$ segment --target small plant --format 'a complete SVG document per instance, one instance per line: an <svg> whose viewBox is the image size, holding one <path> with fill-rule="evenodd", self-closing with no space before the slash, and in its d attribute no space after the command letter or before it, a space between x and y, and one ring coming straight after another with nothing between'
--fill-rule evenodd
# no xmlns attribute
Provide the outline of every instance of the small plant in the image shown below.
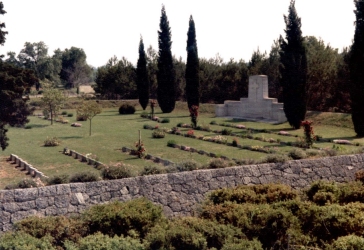
<svg viewBox="0 0 364 250"><path fill-rule="evenodd" d="M183 123L181 122L176 125L178 127L182 127Z"/></svg>
<svg viewBox="0 0 364 250"><path fill-rule="evenodd" d="M148 124L144 124L143 127L145 129L154 129L153 126L152 126Z"/></svg>
<svg viewBox="0 0 364 250"><path fill-rule="evenodd" d="M223 135L231 135L232 131L231 129L225 129L227 128L223 129L222 128L221 133Z"/></svg>
<svg viewBox="0 0 364 250"><path fill-rule="evenodd" d="M233 138L232 145L233 147L237 147L238 145L238 139L237 138Z"/></svg>
<svg viewBox="0 0 364 250"><path fill-rule="evenodd" d="M47 137L47 138L44 142L44 146L48 147L52 146L56 146L60 145L61 141L56 137L52 137L52 138Z"/></svg>
<svg viewBox="0 0 364 250"><path fill-rule="evenodd" d="M48 179L47 179L46 183L47 185L51 185L64 184L69 183L69 175L65 174L61 175L58 175L51 177Z"/></svg>
<svg viewBox="0 0 364 250"><path fill-rule="evenodd" d="M73 175L70 177L70 181L71 183L82 182L92 182L97 181L99 180L99 176L95 173L91 172L80 172L82 173L77 173Z"/></svg>
<svg viewBox="0 0 364 250"><path fill-rule="evenodd" d="M167 142L167 146L172 147L173 147L177 144L175 140L170 140Z"/></svg>
<svg viewBox="0 0 364 250"><path fill-rule="evenodd" d="M188 131L186 135L187 137L191 137L194 136L194 129L193 131L192 129Z"/></svg>
<svg viewBox="0 0 364 250"><path fill-rule="evenodd" d="M6 186L5 189L9 190L12 189L21 189L37 187L38 186L36 182L32 179L24 179L15 184L11 184Z"/></svg>
<svg viewBox="0 0 364 250"><path fill-rule="evenodd" d="M31 129L33 127L31 125L27 125L23 128L26 129Z"/></svg>
<svg viewBox="0 0 364 250"><path fill-rule="evenodd" d="M209 162L208 167L209 168L213 169L222 168L230 167L235 165L235 163L236 162L232 161L225 160L221 158L215 158L217 159L213 159Z"/></svg>
<svg viewBox="0 0 364 250"><path fill-rule="evenodd" d="M162 118L164 119L160 120L160 123L169 123L170 121L170 119L168 118Z"/></svg>
<svg viewBox="0 0 364 250"><path fill-rule="evenodd" d="M73 113L69 113L68 112L67 117L73 117L74 114Z"/></svg>
<svg viewBox="0 0 364 250"><path fill-rule="evenodd" d="M270 163L283 163L289 160L287 156L280 154L269 154L263 161L263 162Z"/></svg>
<svg viewBox="0 0 364 250"><path fill-rule="evenodd" d="M312 125L312 121L302 121L301 124L302 127L303 125L304 132L304 136L307 148L311 148L313 144L314 138L314 134Z"/></svg>
<svg viewBox="0 0 364 250"><path fill-rule="evenodd" d="M288 154L288 156L295 160L307 158L307 156L306 152L301 149L295 148L291 150Z"/></svg>
<svg viewBox="0 0 364 250"><path fill-rule="evenodd" d="M201 168L201 165L197 162L193 160L187 160L185 161L184 161L177 163L176 167L179 172L189 171L196 170Z"/></svg>
<svg viewBox="0 0 364 250"><path fill-rule="evenodd" d="M180 134L181 133L179 129L176 127L172 127L171 132L173 134Z"/></svg>
<svg viewBox="0 0 364 250"><path fill-rule="evenodd" d="M119 114L134 114L136 110L135 107L129 104L122 104L119 109Z"/></svg>
<svg viewBox="0 0 364 250"><path fill-rule="evenodd" d="M197 127L197 121L199 106L195 105L192 105L189 110L191 119L192 127L195 128Z"/></svg>
<svg viewBox="0 0 364 250"><path fill-rule="evenodd" d="M140 158L144 158L146 153L146 150L142 141L137 141L135 144L136 149L135 151L136 155Z"/></svg>
<svg viewBox="0 0 364 250"><path fill-rule="evenodd" d="M165 131L161 129L155 129L152 134L152 137L155 138L164 138L165 136Z"/></svg>
<svg viewBox="0 0 364 250"><path fill-rule="evenodd" d="M67 115L67 111L63 111L62 110L61 115Z"/></svg>
<svg viewBox="0 0 364 250"><path fill-rule="evenodd" d="M165 168L161 166L145 166L143 170L142 170L140 174L141 176L150 175L159 174L163 174L167 172Z"/></svg>
<svg viewBox="0 0 364 250"><path fill-rule="evenodd" d="M213 121L210 122L211 125L216 125L217 123L217 122L213 120Z"/></svg>
<svg viewBox="0 0 364 250"><path fill-rule="evenodd" d="M148 118L148 112L144 111L140 114L140 117L144 118Z"/></svg>
<svg viewBox="0 0 364 250"><path fill-rule="evenodd" d="M108 166L102 169L102 176L104 180L109 180L127 178L132 177L132 174L129 166L125 164L119 163L119 164L112 166Z"/></svg>

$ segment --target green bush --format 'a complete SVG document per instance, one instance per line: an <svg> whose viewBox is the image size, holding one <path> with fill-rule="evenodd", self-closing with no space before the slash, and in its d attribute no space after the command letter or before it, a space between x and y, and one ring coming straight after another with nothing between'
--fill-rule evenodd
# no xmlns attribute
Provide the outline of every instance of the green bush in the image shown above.
<svg viewBox="0 0 364 250"><path fill-rule="evenodd" d="M161 166L157 165L153 166L145 166L143 170L141 171L140 175L143 176L148 175L161 174L165 174L167 172L165 168Z"/></svg>
<svg viewBox="0 0 364 250"><path fill-rule="evenodd" d="M232 131L231 129L227 129L225 128L221 130L221 134L224 135L231 135Z"/></svg>
<svg viewBox="0 0 364 250"><path fill-rule="evenodd" d="M69 242L67 249L72 249L72 247L78 250L88 250L92 249L97 250L101 249L102 250L142 250L147 249L140 242L139 240L129 237L117 236L111 237L107 235L104 235L99 232L98 233L85 237L79 240L78 244L73 244Z"/></svg>
<svg viewBox="0 0 364 250"><path fill-rule="evenodd" d="M255 250L263 250L262 244L256 239L252 239L254 240L242 240L238 242L231 243L227 243L220 249L223 250L240 250L244 249Z"/></svg>
<svg viewBox="0 0 364 250"><path fill-rule="evenodd" d="M47 182L46 180L47 185L51 185L64 184L69 183L69 175L67 174L62 174L64 175L59 175L53 176L48 179L47 178Z"/></svg>
<svg viewBox="0 0 364 250"><path fill-rule="evenodd" d="M135 107L129 104L122 104L119 109L119 114L134 114L136 110Z"/></svg>
<svg viewBox="0 0 364 250"><path fill-rule="evenodd" d="M114 202L107 204L97 205L92 207L88 210L86 210L82 216L83 220L88 227L91 234L98 232L112 236L116 235L131 236L144 238L148 231L164 218L162 215L162 208L153 204L145 198L139 198L124 203L118 202Z"/></svg>
<svg viewBox="0 0 364 250"><path fill-rule="evenodd" d="M32 129L32 125L25 125L24 128L27 129Z"/></svg>
<svg viewBox="0 0 364 250"><path fill-rule="evenodd" d="M33 216L35 217L29 217L16 223L15 227L17 231L23 234L28 234L36 238L41 239L46 236L50 237L49 239L53 245L59 247L63 247L63 242L67 240L75 242L81 237L86 235L87 231L87 226L81 220L74 218L68 218L64 216L49 216L41 218Z"/></svg>
<svg viewBox="0 0 364 250"><path fill-rule="evenodd" d="M339 190L337 185L335 182L319 181L315 181L317 182L313 182L310 186L305 192L309 200L319 205L325 205L327 201L331 203L335 202L336 200L336 193L337 195ZM325 200L325 198L329 199L330 200Z"/></svg>
<svg viewBox="0 0 364 250"><path fill-rule="evenodd" d="M0 250L57 250L52 245L51 241L51 237L47 236L43 237L39 239L28 234L21 232L8 232L1 236L0 241Z"/></svg>
<svg viewBox="0 0 364 250"><path fill-rule="evenodd" d="M105 167L102 171L102 176L104 180L120 179L124 178L128 178L133 176L131 171L130 169L131 167L125 164L120 164L118 165Z"/></svg>
<svg viewBox="0 0 364 250"><path fill-rule="evenodd" d="M67 115L67 111L63 111L62 110L61 115Z"/></svg>
<svg viewBox="0 0 364 250"><path fill-rule="evenodd" d="M176 164L176 167L179 172L189 171L198 170L196 169L201 169L201 164L199 163L194 160L184 160L186 161L182 161Z"/></svg>
<svg viewBox="0 0 364 250"><path fill-rule="evenodd" d="M68 112L67 117L73 117L74 114L73 113L69 113Z"/></svg>
<svg viewBox="0 0 364 250"><path fill-rule="evenodd" d="M262 161L262 162L269 163L283 163L289 160L289 159L286 155L278 154L268 154Z"/></svg>
<svg viewBox="0 0 364 250"><path fill-rule="evenodd" d="M141 112L140 117L144 118L148 118L149 113L146 111L142 111L142 114Z"/></svg>
<svg viewBox="0 0 364 250"><path fill-rule="evenodd" d="M57 146L61 144L61 142L57 137L53 137L51 138L47 137L47 138L44 142L44 146L49 147L53 146Z"/></svg>
<svg viewBox="0 0 364 250"><path fill-rule="evenodd" d="M290 187L286 185L282 184L266 184L262 185L244 186L239 186L232 188L225 188L216 190L210 193L208 200L215 204L221 204L227 202L232 202L240 204L245 203L256 203L254 204L272 203L290 200L296 199L298 197L298 193Z"/></svg>
<svg viewBox="0 0 364 250"><path fill-rule="evenodd" d="M334 241L329 249L334 250L360 250L364 249L364 238L356 235L346 235L348 236L344 236L340 237Z"/></svg>
<svg viewBox="0 0 364 250"><path fill-rule="evenodd" d="M233 161L225 160L221 158L214 158L216 159L211 159L207 166L205 167L208 168L215 169L219 168L223 168L230 167L235 165L237 164Z"/></svg>
<svg viewBox="0 0 364 250"><path fill-rule="evenodd" d="M215 121L211 121L210 124L212 125L216 125L218 123Z"/></svg>
<svg viewBox="0 0 364 250"><path fill-rule="evenodd" d="M167 146L172 147L177 144L175 140L170 140L167 142Z"/></svg>
<svg viewBox="0 0 364 250"><path fill-rule="evenodd" d="M37 187L38 186L34 179L24 179L15 184L11 184L6 186L5 189L9 190L12 189L21 189Z"/></svg>
<svg viewBox="0 0 364 250"><path fill-rule="evenodd" d="M154 131L153 129L152 136L154 138L164 138L165 136L165 131L162 129L155 129Z"/></svg>
<svg viewBox="0 0 364 250"><path fill-rule="evenodd" d="M79 114L77 114L76 120L79 121L87 121L87 117L85 116L83 116Z"/></svg>
<svg viewBox="0 0 364 250"><path fill-rule="evenodd" d="M80 182L92 182L97 181L101 178L96 173L90 172L80 172L82 173L77 173L73 175L70 177L70 181L71 183Z"/></svg>
<svg viewBox="0 0 364 250"><path fill-rule="evenodd" d="M291 150L290 150L288 154L288 156L295 160L307 158L306 152L304 150L296 148L295 148Z"/></svg>
<svg viewBox="0 0 364 250"><path fill-rule="evenodd" d="M160 123L170 123L170 119L168 118L162 118L164 119L160 120Z"/></svg>
<svg viewBox="0 0 364 250"><path fill-rule="evenodd" d="M144 124L143 127L145 129L153 129L154 127L148 124Z"/></svg>

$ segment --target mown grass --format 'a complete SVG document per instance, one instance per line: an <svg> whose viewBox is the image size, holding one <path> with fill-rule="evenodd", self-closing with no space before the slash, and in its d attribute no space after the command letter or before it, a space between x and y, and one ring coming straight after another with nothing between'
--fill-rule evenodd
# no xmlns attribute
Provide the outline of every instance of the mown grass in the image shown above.
<svg viewBox="0 0 364 250"><path fill-rule="evenodd" d="M82 154L90 153L97 156L98 160L105 164L109 165L121 162L131 165L131 169L134 174L138 174L146 165L156 165L152 161L144 160L120 151L123 146L135 149L135 143L138 139L138 131L141 130L142 140L148 153L177 163L183 161L193 159L202 164L207 164L212 158L198 154L167 147L168 140L175 140L177 144L191 147L231 158L260 160L267 156L267 153L258 152L170 134L166 134L165 139L152 139L152 130L143 129L144 124L155 126L171 128L180 123L190 124L190 117L185 103L177 102L175 112L168 114L164 114L157 110L156 116L170 119L170 123L159 123L140 117L142 110L137 106L137 112L132 115L118 115L118 108L122 101L106 101L100 105L113 108L104 108L102 113L92 119L92 135L88 136L89 128L89 121L81 122L82 128L70 127L71 123L76 122L76 113L74 109L65 109L69 113L73 113L74 117L66 117L70 124L55 123L51 126L49 121L31 115L30 121L27 125L28 129L20 128L10 128L8 133L10 145L6 150L0 153L3 158L13 153L25 160L49 176L82 172L98 172L98 170L61 153L64 147L72 149ZM298 138L274 134L282 130L286 131L293 135L303 136L303 130L292 130L287 123L276 125L223 118L216 118L214 114L214 105L201 105L201 111L198 121L198 125L209 125L211 121L216 121L217 123L244 124L247 128L264 129L274 133L252 132L252 137L272 138L287 142L295 142ZM307 116L313 120L314 132L326 139L346 139L358 143L364 144L364 138L356 138L346 114L327 113L323 114L315 113ZM249 146L273 147L281 153L286 153L293 148L289 146L276 143L270 143L252 139L238 138L239 144ZM56 147L43 147L44 141L48 137L58 137L61 141L61 145ZM360 147L348 145L340 146L339 150L343 153L352 153L357 151ZM323 148L333 148L333 142L316 142L314 147ZM11 182L13 178L3 178L1 176L0 189ZM195 135L215 136L214 132L195 131ZM247 130L229 128L236 134L246 134ZM75 105L81 101L76 99L70 99L68 107ZM212 130L221 130L227 127L216 125L210 125ZM333 125L328 125L325 121L325 116L333 121ZM230 144L235 136L226 136ZM182 133L186 133L189 129L181 128ZM35 113L42 113L38 109ZM341 121L344 126L339 126Z"/></svg>

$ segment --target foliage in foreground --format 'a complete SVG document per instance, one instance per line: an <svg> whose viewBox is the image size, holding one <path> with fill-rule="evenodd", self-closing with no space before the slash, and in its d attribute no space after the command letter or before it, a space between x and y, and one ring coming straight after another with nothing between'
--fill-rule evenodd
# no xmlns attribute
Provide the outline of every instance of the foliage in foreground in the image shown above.
<svg viewBox="0 0 364 250"><path fill-rule="evenodd" d="M319 181L313 183L307 189L300 192L282 184L269 184L220 189L212 192L196 212L196 217L183 217L168 219L162 214L162 208L143 198L137 199L123 203L116 202L94 206L79 216L70 218L62 216L40 218L36 217L31 217L17 223L14 231L8 232L0 237L0 249L188 249L284 249L288 246L293 249L306 249L311 248L332 250L341 249L363 249L364 241L362 234L364 230L364 186L360 181L341 184Z"/></svg>

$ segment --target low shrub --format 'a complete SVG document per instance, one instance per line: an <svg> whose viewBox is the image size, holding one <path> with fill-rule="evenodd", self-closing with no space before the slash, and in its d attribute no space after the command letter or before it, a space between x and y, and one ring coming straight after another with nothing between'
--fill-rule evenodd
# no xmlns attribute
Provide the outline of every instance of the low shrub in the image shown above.
<svg viewBox="0 0 364 250"><path fill-rule="evenodd" d="M21 232L8 232L1 236L0 245L0 249L3 250L14 250L27 249L31 250L35 249L44 250L56 250L56 248L52 246L51 239L51 237L47 236L43 237L39 239L28 234Z"/></svg>
<svg viewBox="0 0 364 250"><path fill-rule="evenodd" d="M79 114L77 114L76 120L79 121L87 121L87 117L85 116L83 116Z"/></svg>
<svg viewBox="0 0 364 250"><path fill-rule="evenodd" d="M178 143L174 140L170 140L167 142L167 146L172 147L173 147Z"/></svg>
<svg viewBox="0 0 364 250"><path fill-rule="evenodd" d="M73 113L69 113L68 112L67 117L73 117L74 114Z"/></svg>
<svg viewBox="0 0 364 250"><path fill-rule="evenodd" d="M147 175L163 174L167 172L165 168L161 166L145 166L143 170L141 171L140 175L144 176Z"/></svg>
<svg viewBox="0 0 364 250"><path fill-rule="evenodd" d="M64 174L62 175L56 175L51 177L46 181L47 185L51 185L64 184L69 183L69 179L70 179L68 174Z"/></svg>
<svg viewBox="0 0 364 250"><path fill-rule="evenodd" d="M52 146L56 146L60 145L61 141L56 137L52 137L52 138L47 137L47 138L44 142L44 146L48 147Z"/></svg>
<svg viewBox="0 0 364 250"><path fill-rule="evenodd" d="M37 187L38 186L37 182L33 179L24 179L15 184L11 184L6 186L5 189L9 190L12 189L21 189Z"/></svg>
<svg viewBox="0 0 364 250"><path fill-rule="evenodd" d="M289 150L288 156L295 160L307 158L307 155L305 151L301 149L295 148L290 151Z"/></svg>
<svg viewBox="0 0 364 250"><path fill-rule="evenodd" d="M159 222L164 219L161 207L153 204L153 203L145 198L138 198L127 202L118 202L118 201L106 204L96 205L85 211L82 216L84 222L88 227L88 232L91 234L98 232L105 234L107 234L112 237L115 235L131 236L144 238L147 233Z"/></svg>
<svg viewBox="0 0 364 250"><path fill-rule="evenodd" d="M103 179L108 180L117 179L128 178L133 176L129 166L125 164L119 164L117 165L105 167L102 171L102 175Z"/></svg>
<svg viewBox="0 0 364 250"><path fill-rule="evenodd" d="M176 167L179 172L190 171L194 170L201 169L201 164L193 160L187 160L180 162L176 164Z"/></svg>
<svg viewBox="0 0 364 250"><path fill-rule="evenodd" d="M155 138L164 138L165 136L165 131L161 129L155 129L152 134L152 137Z"/></svg>
<svg viewBox="0 0 364 250"><path fill-rule="evenodd" d="M217 122L213 120L213 121L210 122L211 125L217 125Z"/></svg>
<svg viewBox="0 0 364 250"><path fill-rule="evenodd" d="M207 168L215 169L219 168L223 168L230 167L235 165L237 164L233 161L231 161L225 160L221 158L217 158L210 160L210 161L207 166Z"/></svg>
<svg viewBox="0 0 364 250"><path fill-rule="evenodd" d="M67 111L63 111L62 110L61 115L67 115Z"/></svg>
<svg viewBox="0 0 364 250"><path fill-rule="evenodd" d="M31 129L33 127L30 125L26 125L25 124L24 129Z"/></svg>
<svg viewBox="0 0 364 250"><path fill-rule="evenodd" d="M262 162L269 163L283 163L289 160L289 159L286 155L278 154L270 154L266 156L262 161Z"/></svg>
<svg viewBox="0 0 364 250"><path fill-rule="evenodd" d="M80 182L92 182L97 181L101 178L96 173L90 172L80 172L82 173L77 173L73 175L70 177L70 181L71 183Z"/></svg>
<svg viewBox="0 0 364 250"><path fill-rule="evenodd" d="M231 129L227 129L225 128L221 130L221 134L224 135L231 135L232 131Z"/></svg>
<svg viewBox="0 0 364 250"><path fill-rule="evenodd" d="M143 111L140 115L140 117L144 118L148 118L149 113L145 111Z"/></svg>
<svg viewBox="0 0 364 250"><path fill-rule="evenodd" d="M233 138L232 145L233 147L237 147L238 145L238 139L237 138Z"/></svg>
<svg viewBox="0 0 364 250"><path fill-rule="evenodd" d="M351 235L343 236L336 239L331 245L331 250L360 250L364 249L364 239L363 237L352 234Z"/></svg>
<svg viewBox="0 0 364 250"><path fill-rule="evenodd" d="M160 123L169 123L170 121L170 119L168 118L164 118L160 120Z"/></svg>
<svg viewBox="0 0 364 250"><path fill-rule="evenodd" d="M145 129L154 129L154 127L148 124L144 124L143 127Z"/></svg>
<svg viewBox="0 0 364 250"><path fill-rule="evenodd" d="M135 107L129 104L122 104L119 109L119 114L134 114L136 110Z"/></svg>
<svg viewBox="0 0 364 250"><path fill-rule="evenodd" d="M307 190L305 190L305 194L307 195L308 199L309 200L317 204L322 206L326 204L327 203L332 203L336 202L337 198L336 197L339 191L338 185L334 182L320 181L315 181L317 182L313 182Z"/></svg>

